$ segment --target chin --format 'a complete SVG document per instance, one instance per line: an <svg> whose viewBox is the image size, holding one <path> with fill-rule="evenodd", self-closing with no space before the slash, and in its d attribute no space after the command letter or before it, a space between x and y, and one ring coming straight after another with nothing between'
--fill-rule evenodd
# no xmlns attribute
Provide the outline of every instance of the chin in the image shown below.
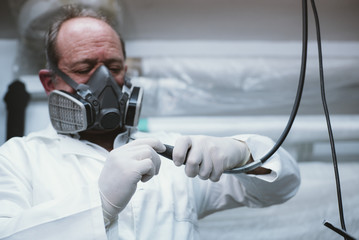
<svg viewBox="0 0 359 240"><path fill-rule="evenodd" d="M126 130L126 128L124 127L117 127L119 128L111 129L107 129L91 128L84 131L79 134L83 134L100 135L104 135L111 134L111 135L120 133Z"/></svg>

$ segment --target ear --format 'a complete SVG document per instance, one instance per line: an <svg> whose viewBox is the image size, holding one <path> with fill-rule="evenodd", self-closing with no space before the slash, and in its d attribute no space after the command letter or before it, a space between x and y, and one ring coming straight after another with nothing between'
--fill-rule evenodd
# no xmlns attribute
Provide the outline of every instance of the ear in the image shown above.
<svg viewBox="0 0 359 240"><path fill-rule="evenodd" d="M49 95L50 92L55 89L52 79L52 74L50 70L46 69L41 69L39 72L39 77L42 84L47 95Z"/></svg>

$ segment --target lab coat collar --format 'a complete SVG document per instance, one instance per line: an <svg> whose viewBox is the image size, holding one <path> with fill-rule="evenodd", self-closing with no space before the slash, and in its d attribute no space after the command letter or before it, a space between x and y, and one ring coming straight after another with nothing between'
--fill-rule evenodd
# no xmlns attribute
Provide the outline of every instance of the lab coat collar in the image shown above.
<svg viewBox="0 0 359 240"><path fill-rule="evenodd" d="M58 146L63 154L73 154L88 157L95 158L100 160L105 161L109 152L105 149L98 145L93 143L86 140L80 140L78 134L58 134L51 124L47 128L41 131L30 134L28 138L41 138L47 141L56 141ZM119 147L127 143L130 138L130 135L134 132L136 132L136 128L129 128L124 132L119 134L116 138L114 142L114 148Z"/></svg>
<svg viewBox="0 0 359 240"><path fill-rule="evenodd" d="M65 135L59 134L59 147L61 148L61 152L64 154L73 154L75 155L89 157L97 159L103 161L107 158L108 152L108 151L100 146L90 142L86 140L80 140L67 135Z"/></svg>
<svg viewBox="0 0 359 240"><path fill-rule="evenodd" d="M87 141L79 140L74 136L61 134L57 133L50 123L48 127L43 130L36 132L32 133L27 137L30 139L34 138L41 139L47 142L54 142L55 145L60 148L61 151L64 155L71 154L93 157L100 159L104 158L107 151L99 146L98 146Z"/></svg>
<svg viewBox="0 0 359 240"><path fill-rule="evenodd" d="M131 128L126 128L126 131L122 133L118 134L114 141L113 146L113 148L117 148L122 146L129 142L131 140L131 136L137 132L137 128L133 127Z"/></svg>
<svg viewBox="0 0 359 240"><path fill-rule="evenodd" d="M35 132L33 132L28 135L28 139L37 138L45 139L50 140L54 140L58 139L58 135L54 128L53 128L51 124L49 124L45 129Z"/></svg>
<svg viewBox="0 0 359 240"><path fill-rule="evenodd" d="M100 159L104 161L107 157L109 153L107 150L100 146L86 140L80 140L78 134L74 136L66 135L59 134L60 138L66 139L66 141L62 141L62 152L70 154L80 155ZM131 133L137 130L133 128L127 128L123 133L118 134L114 141L113 146L115 148L119 147L125 144L129 141Z"/></svg>
<svg viewBox="0 0 359 240"><path fill-rule="evenodd" d="M78 134L74 135L75 136L63 135L59 134L61 138L66 138L66 141L62 141L63 151L64 152L71 154L81 155L89 157L94 157L100 159L104 161L109 153L107 150L100 146L86 140L80 140ZM138 128L125 128L127 130L117 135L115 139L113 144L113 148L117 148L127 143L130 139L132 134L136 132Z"/></svg>

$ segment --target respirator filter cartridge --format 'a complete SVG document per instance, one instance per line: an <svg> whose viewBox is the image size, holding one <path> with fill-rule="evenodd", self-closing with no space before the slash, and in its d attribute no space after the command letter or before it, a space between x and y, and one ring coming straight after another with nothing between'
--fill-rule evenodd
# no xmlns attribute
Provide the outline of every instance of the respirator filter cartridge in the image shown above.
<svg viewBox="0 0 359 240"><path fill-rule="evenodd" d="M49 107L50 119L53 126L59 133L73 133L82 131L87 129L88 123L87 115L85 110L92 111L85 108L91 108L87 102L79 100L65 92L56 90L55 90L50 93L49 98Z"/></svg>

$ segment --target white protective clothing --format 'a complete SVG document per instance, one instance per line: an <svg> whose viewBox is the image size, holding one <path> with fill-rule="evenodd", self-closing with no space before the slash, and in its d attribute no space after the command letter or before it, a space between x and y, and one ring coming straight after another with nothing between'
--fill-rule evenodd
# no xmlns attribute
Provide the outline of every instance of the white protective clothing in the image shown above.
<svg viewBox="0 0 359 240"><path fill-rule="evenodd" d="M99 191L100 191L106 225L117 218L117 214L126 206L135 192L138 181L146 182L159 172L161 161L157 152L164 152L166 149L164 145L158 140L149 138L136 140L111 151L107 159L99 178Z"/></svg>
<svg viewBox="0 0 359 240"><path fill-rule="evenodd" d="M265 175L235 174L237 175L223 174L219 182L186 177L184 167L176 167L173 162L161 157L161 165L159 173L146 182L138 182L136 190L126 207L118 214L118 219L106 228L105 227L98 184L99 175L109 154L105 149L89 142L58 134L51 128L22 138L13 138L0 147L0 239L97 239L166 239L199 239L198 219L217 211L243 206L260 207L281 203L294 196L299 186L300 179L297 165L288 153L281 149L277 152L262 166L273 170L270 174ZM274 144L270 139L255 135L241 135L234 138L246 142L254 159L261 158ZM177 135L163 134L152 136L167 144L174 144ZM142 134L138 133L136 138L140 138Z"/></svg>

